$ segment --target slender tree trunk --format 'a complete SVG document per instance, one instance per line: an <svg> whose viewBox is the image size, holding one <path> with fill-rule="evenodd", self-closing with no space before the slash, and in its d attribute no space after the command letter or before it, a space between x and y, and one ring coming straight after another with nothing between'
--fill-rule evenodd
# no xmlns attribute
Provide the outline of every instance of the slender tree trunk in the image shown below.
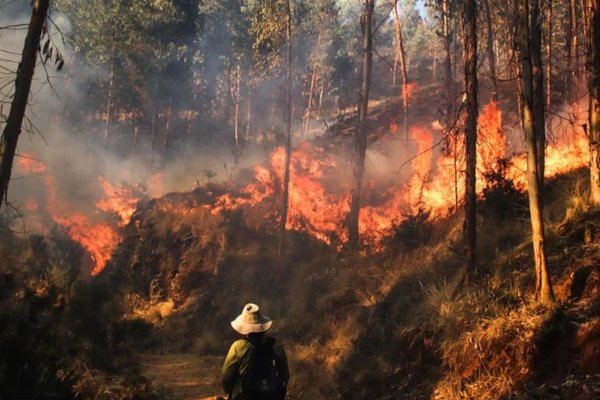
<svg viewBox="0 0 600 400"><path fill-rule="evenodd" d="M433 64L432 71L432 81L435 82L437 77L437 64L438 60L437 56L437 52L435 48L433 48L432 51Z"/></svg>
<svg viewBox="0 0 600 400"><path fill-rule="evenodd" d="M587 11L589 16L588 61L588 77L589 97L590 155L591 201L595 207L600 207L600 0L587 0Z"/></svg>
<svg viewBox="0 0 600 400"><path fill-rule="evenodd" d="M446 115L445 121L446 129L450 130L453 125L454 104L455 100L454 87L454 81L452 57L452 47L453 49L452 35L450 27L450 22L451 22L449 0L442 0L442 32L445 57L444 66L444 80L445 106L445 111ZM449 139L446 139L444 143L442 151L446 154L449 155L451 151ZM449 138L452 133L451 131L446 132L447 138ZM455 184L456 193L458 189Z"/></svg>
<svg viewBox="0 0 600 400"><path fill-rule="evenodd" d="M234 106L234 144L237 152L240 142L239 136L240 118L240 108L241 86L241 67L238 63L235 70L235 80L230 87L230 92L231 100Z"/></svg>
<svg viewBox="0 0 600 400"><path fill-rule="evenodd" d="M285 245L285 237L289 203L289 193L290 171L291 155L292 151L291 146L292 101L292 21L290 0L286 0L286 37L287 41L286 48L286 119L285 146L284 174L281 210L280 231L278 247L278 256L281 257L283 253Z"/></svg>
<svg viewBox="0 0 600 400"><path fill-rule="evenodd" d="M523 125L525 130L527 151L527 175L530 211L532 230L532 237L536 275L536 298L543 303L551 303L555 300L548 271L542 209L542 200L539 189L537 147L535 121L533 73L532 74L529 22L529 0L515 0L517 4L518 27L517 42L519 47L522 87L522 107Z"/></svg>
<svg viewBox="0 0 600 400"><path fill-rule="evenodd" d="M587 0L579 0L579 6L581 10L581 17L583 28L582 41L581 45L584 50L582 54L581 73L582 81L585 85L589 87L588 77L587 72L587 68L589 60L588 55L589 44L591 28L590 24L591 22L590 10L588 8L587 4Z"/></svg>
<svg viewBox="0 0 600 400"><path fill-rule="evenodd" d="M530 35L531 33L531 62L533 82L533 101L535 124L536 134L537 160L538 186L541 198L543 198L544 188L545 158L545 146L546 142L545 133L545 112L544 108L545 100L545 96L543 84L544 81L542 59L542 39L541 18L539 0L530 0L531 12L530 20L531 24Z"/></svg>
<svg viewBox="0 0 600 400"><path fill-rule="evenodd" d="M580 75L579 59L578 22L578 13L577 0L571 0L571 13L572 23L571 21L572 29L572 38L572 64L570 65L571 71L573 78L573 83L575 86L571 88L573 95L573 100L576 98L577 94Z"/></svg>
<svg viewBox="0 0 600 400"><path fill-rule="evenodd" d="M321 81L321 83L319 91L318 111L318 115L320 119L322 107L323 101L324 91L325 83L322 78Z"/></svg>
<svg viewBox="0 0 600 400"><path fill-rule="evenodd" d="M163 167L166 164L169 145L170 134L172 122L172 107L170 99L165 112L165 125L163 135L162 146L162 156L161 161Z"/></svg>
<svg viewBox="0 0 600 400"><path fill-rule="evenodd" d="M114 63L115 63L114 59L111 59L110 71L109 76L109 84L107 98L106 111L107 117L105 126L104 137L104 146L106 152L108 149L108 143L110 134L112 118L112 108L114 77ZM111 54L114 54L114 45L113 49Z"/></svg>
<svg viewBox="0 0 600 400"><path fill-rule="evenodd" d="M396 85L397 73L397 69L399 60L398 59L398 53L396 52L394 52L394 59L392 69L392 86L395 87Z"/></svg>
<svg viewBox="0 0 600 400"><path fill-rule="evenodd" d="M552 102L552 55L553 33L553 9L552 0L547 0L546 19L546 64L546 110L549 110Z"/></svg>
<svg viewBox="0 0 600 400"><path fill-rule="evenodd" d="M493 39L493 29L492 18L490 9L489 4L489 0L483 0L482 3L484 10L486 18L487 42L487 48L488 58L490 73L490 78L492 82L492 98L494 102L498 102L498 87L496 73L496 59L494 50Z"/></svg>
<svg viewBox="0 0 600 400"><path fill-rule="evenodd" d="M135 157L137 153L137 149L139 138L139 130L138 121L136 120L133 131L133 140L131 152L131 158Z"/></svg>
<svg viewBox="0 0 600 400"><path fill-rule="evenodd" d="M573 16L573 10L571 6L571 1L573 0L568 0L567 7L567 12L565 28L565 44L567 60L566 63L566 72L564 76L565 87L568 94L569 99L572 99L573 95L573 38L575 35L576 25L573 24L573 20L577 18Z"/></svg>
<svg viewBox="0 0 600 400"><path fill-rule="evenodd" d="M246 107L246 113L245 136L245 141L247 144L250 140L251 132L252 108L252 89L249 84L247 92Z"/></svg>
<svg viewBox="0 0 600 400"><path fill-rule="evenodd" d="M404 119L406 121L409 103L408 92L408 77L403 40L401 20L398 13L397 6L398 0L393 0L393 6L394 22L396 38L396 54L399 61L402 81L402 95ZM404 134L407 134L406 130Z"/></svg>
<svg viewBox="0 0 600 400"><path fill-rule="evenodd" d="M444 47L446 59L445 60L445 82L444 84L446 96L446 125L448 130L452 124L452 119L454 99L454 90L452 67L452 36L450 30L450 19L449 0L442 0L442 32L444 39Z"/></svg>
<svg viewBox="0 0 600 400"><path fill-rule="evenodd" d="M18 139L21 132L36 63L36 58L48 10L49 0L35 0L33 3L32 15L30 20L26 37L23 49L21 61L18 67L15 82L15 90L7 120L0 141L0 207L7 199L8 187L11 175L12 166L17 146Z"/></svg>
<svg viewBox="0 0 600 400"><path fill-rule="evenodd" d="M522 114L523 108L522 85L522 81L520 77L520 56L517 49L518 45L517 41L518 39L518 30L514 21L508 20L511 26L509 29L511 36L511 42L514 44L511 47L511 55L509 64L515 86L515 90L517 106L517 111L520 129L524 129L523 123L524 119ZM517 15L518 11L518 0L514 0L513 9L514 15Z"/></svg>
<svg viewBox="0 0 600 400"><path fill-rule="evenodd" d="M465 223L467 250L468 274L476 273L476 151L477 135L478 101L477 60L477 5L476 0L467 0L465 6L465 38L464 42L466 105L467 114L465 128L466 150L465 213Z"/></svg>
<svg viewBox="0 0 600 400"><path fill-rule="evenodd" d="M308 137L307 136L313 100L313 95L315 87L316 80L317 74L317 67L318 66L314 65L312 70L311 77L308 102L307 107L304 118L303 137L304 138Z"/></svg>
<svg viewBox="0 0 600 400"><path fill-rule="evenodd" d="M365 6L361 20L363 35L363 55L362 78L362 84L359 101L358 127L355 138L354 182L351 197L350 212L348 218L348 249L357 249L359 242L359 225L360 203L362 191L362 184L365 167L365 160L367 144L367 133L366 126L368 114L368 105L371 75L372 57L372 20L375 0L365 0L364 5Z"/></svg>

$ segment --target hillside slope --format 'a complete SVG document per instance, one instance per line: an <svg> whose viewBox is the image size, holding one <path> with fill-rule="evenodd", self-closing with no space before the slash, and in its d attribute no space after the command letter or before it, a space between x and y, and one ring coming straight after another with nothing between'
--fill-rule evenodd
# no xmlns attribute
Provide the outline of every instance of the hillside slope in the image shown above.
<svg viewBox="0 0 600 400"><path fill-rule="evenodd" d="M548 246L552 277L558 299L556 307L548 308L537 305L531 296L534 275L524 195L498 188L488 194L479 205L479 269L476 278L466 286L461 281L463 263L461 217L431 222L416 215L397 227L384 252L348 257L303 234L291 234L289 252L283 260L275 257L276 234L251 226L255 214L241 212L225 219L186 213L186 224L179 225L177 216L156 205L140 211L134 219L136 246L123 248L103 279L120 280L131 318L142 318L155 327L147 349L208 358L217 365L235 336L228 324L246 301L258 302L275 320L273 332L287 344L293 376L290 399L342 398L351 399L407 398L412 399L455 399L556 398L595 399L600 393L598 355L600 343L600 213L589 209L585 200L585 170L552 180L547 187ZM202 193L198 192L168 198L175 211L183 208ZM148 227L162 227L154 235L146 236ZM181 285L189 276L197 276L194 284ZM160 386L166 380L149 375Z"/></svg>

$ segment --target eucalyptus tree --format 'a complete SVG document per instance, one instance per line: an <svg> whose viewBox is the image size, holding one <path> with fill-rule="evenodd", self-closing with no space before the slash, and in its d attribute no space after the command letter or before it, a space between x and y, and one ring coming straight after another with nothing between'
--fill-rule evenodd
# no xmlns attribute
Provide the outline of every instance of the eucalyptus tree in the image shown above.
<svg viewBox="0 0 600 400"><path fill-rule="evenodd" d="M589 92L589 115L590 161L591 199L592 204L596 207L600 207L600 0L587 0L586 5L588 20L587 58L588 58L587 68Z"/></svg>
<svg viewBox="0 0 600 400"><path fill-rule="evenodd" d="M536 127L541 116L535 114L540 112L536 104L544 103L543 98L543 91L535 90L532 60L540 55L531 54L535 52L541 52L541 47L535 44L532 46L532 26L540 22L533 17L540 18L535 13L536 4L531 7L531 3L539 0L514 0L518 24L516 43L520 59L521 97L523 125L525 131L527 152L527 177L534 258L536 277L536 298L543 303L551 303L555 301L548 270L548 264L545 246L545 239L543 215L543 199L541 195L538 158L544 156L538 153L538 141L537 136L545 127ZM534 32L534 36L538 34Z"/></svg>
<svg viewBox="0 0 600 400"><path fill-rule="evenodd" d="M90 97L104 102L103 112L105 123L103 138L104 146L108 146L113 121L116 113L125 108L137 105L146 120L154 119L160 110L164 116L172 114L170 109L182 96L182 89L187 89L193 57L190 43L195 37L198 0L161 0L150 2L142 0L56 0L57 9L69 19L72 27L73 49L77 58L77 68L72 72L78 81L91 82ZM166 118L162 141L164 152L168 142L169 122ZM89 74L90 66L96 73ZM94 86L101 90L93 90Z"/></svg>
<svg viewBox="0 0 600 400"><path fill-rule="evenodd" d="M32 4L32 12L19 66L17 70L14 87L14 92L8 116L0 140L0 208L6 200L11 173L19 136L21 132L36 64L38 51L46 22L49 6L49 0L35 0ZM43 51L46 56L49 50L48 45L44 45Z"/></svg>
<svg viewBox="0 0 600 400"><path fill-rule="evenodd" d="M375 0L365 0L363 14L361 17L362 41L363 60L362 63L362 83L359 96L358 115L358 124L355 135L355 150L354 161L353 182L350 207L347 224L348 232L348 241L347 245L349 249L357 249L359 242L359 217L361 204L362 186L365 168L365 160L367 144L367 131L366 127L368 115L368 107L371 79L373 44L373 16L375 5Z"/></svg>

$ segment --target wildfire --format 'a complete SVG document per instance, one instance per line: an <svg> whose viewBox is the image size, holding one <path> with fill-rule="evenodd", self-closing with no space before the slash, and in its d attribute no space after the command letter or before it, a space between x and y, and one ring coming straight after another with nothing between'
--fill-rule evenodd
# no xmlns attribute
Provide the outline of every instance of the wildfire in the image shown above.
<svg viewBox="0 0 600 400"><path fill-rule="evenodd" d="M16 169L22 174L40 174L46 171L46 167L44 163L40 160L36 158L34 154L28 153L24 153L19 155L15 158Z"/></svg>
<svg viewBox="0 0 600 400"><path fill-rule="evenodd" d="M120 220L119 225L124 226L128 224L135 211L137 203L139 199L133 192L131 188L113 185L104 178L100 176L99 181L100 185L104 191L105 197L100 200L96 203L96 207L100 210L118 215Z"/></svg>
<svg viewBox="0 0 600 400"><path fill-rule="evenodd" d="M87 213L76 211L74 206L60 196L55 177L51 175L46 165L33 154L25 154L16 159L16 167L21 173L40 174L47 194L43 202L33 199L27 199L24 204L24 209L33 216L49 217L53 222L63 227L70 238L81 245L90 256L94 263L92 275L97 275L110 259L113 251L121 240L120 228L128 224L133 214L140 195L134 191L132 187L114 185L101 176L98 181L100 187L103 191L103 197L96 202L96 208L93 213Z"/></svg>
<svg viewBox="0 0 600 400"><path fill-rule="evenodd" d="M457 134L443 138L422 126L413 126L410 130L409 155L397 160L398 169L408 156L408 178L402 178L392 174L382 175L368 169L365 179L359 225L362 238L375 249L379 248L382 241L407 215L425 212L432 218L440 218L451 214L461 202L464 192L464 136ZM303 142L293 150L290 166L289 203L286 225L288 229L301 231L328 244L338 245L347 239L345 222L350 206L350 162L310 142ZM120 229L130 222L141 194L133 187L115 185L100 176L98 183L104 194L96 203L95 213L90 215L75 211L58 194L55 178L48 174L46 166L32 155L25 155L17 160L17 168L24 173L43 174L47 192L46 209L54 222L63 226L70 237L79 243L90 255L94 262L93 276L102 271L121 239ZM186 208L167 201L163 211L191 215L193 208L204 207L214 214L245 208L260 207L261 224L276 226L282 190L285 150L279 147L271 155L269 165L258 165L253 168L254 177L248 185L234 189L230 186L203 187L211 200L198 201ZM486 185L486 174L499 169L498 160L506 160L504 174L521 190L526 190L526 162L524 153L514 156L507 154L506 139L502 131L502 114L494 102L482 109L478 122L477 169L477 192L481 195ZM580 130L571 132L569 139L553 143L546 148L546 177L551 177L586 165L589 156L588 143L585 133ZM155 197L163 192L163 174L154 174L148 184L148 192ZM24 206L32 212L39 212L42 207L31 199ZM444 142L444 151L440 152L437 144ZM393 124L390 129L394 132L398 128ZM390 141L385 146L394 144Z"/></svg>
<svg viewBox="0 0 600 400"><path fill-rule="evenodd" d="M435 149L436 136L423 127L412 127L410 131L414 154L410 164L411 175L406 182L382 182L374 175L365 184L359 224L359 229L366 242L376 245L408 214L426 211L432 219L449 215L462 200L464 193L464 176L465 164L463 136L458 135L447 137L447 151L440 155ZM346 238L344 222L349 210L350 190L347 179L341 180L331 179L331 175L340 168L334 157L305 141L293 151L290 166L289 206L287 228L305 232L318 239L330 244ZM477 191L480 196L486 186L486 174L499 169L499 160L509 160L506 179L512 179L520 190L526 190L526 166L523 154L512 157L507 153L506 139L502 131L502 114L496 103L490 103L482 109L478 122L477 173ZM216 213L245 206L253 207L280 192L283 178L284 148L278 148L271 156L270 168L255 167L255 181L241 190L241 195L227 194L219 197L212 212ZM576 137L567 143L555 143L546 149L546 177L551 177L586 165L588 154L587 138L580 132L571 132ZM390 130L396 128L393 123Z"/></svg>
<svg viewBox="0 0 600 400"><path fill-rule="evenodd" d="M120 241L120 237L113 227L104 222L92 223L89 218L81 213L71 211L71 207L60 201L58 197L56 186L56 181L54 177L47 175L45 181L48 195L47 200L47 211L55 222L65 228L69 237L80 244L89 254L95 264L92 270L92 275L96 275L101 272L105 265L111 257L112 252L115 247Z"/></svg>

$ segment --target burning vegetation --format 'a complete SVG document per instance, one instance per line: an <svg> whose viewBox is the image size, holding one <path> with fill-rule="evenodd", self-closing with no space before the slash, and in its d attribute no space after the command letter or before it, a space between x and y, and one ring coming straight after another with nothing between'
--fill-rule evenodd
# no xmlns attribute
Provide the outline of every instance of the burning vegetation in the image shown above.
<svg viewBox="0 0 600 400"><path fill-rule="evenodd" d="M374 168L368 171L368 180L359 222L359 228L364 247L370 252L382 250L382 242L409 217L424 212L432 221L452 215L462 203L465 162L464 151L458 136L442 135L431 128L418 125L410 129L408 162L400 163L386 162L396 168L395 180ZM93 261L92 275L97 275L102 270L121 241L124 229L129 223L138 205L160 196L160 174L151 178L153 196L139 185L119 185L111 183L104 177L98 177L100 196L91 212L72 212L73 207L59 195L56 180L51 171L35 154L18 158L17 173L38 175L45 184L44 206L41 210L37 198L26 199L27 214L43 213L55 223L63 227L71 238L84 248ZM349 211L350 177L346 167L350 155L330 146L330 138L319 141L305 141L296 146L292 154L287 228L310 236L340 250L347 238L344 222ZM264 213L256 228L274 231L278 220L284 158L284 149L280 146L270 154L267 161L242 172L229 182L199 186L194 190L205 192L206 201L197 205L213 215L227 215L233 212L252 213L257 209ZM491 174L499 172L519 190L527 191L525 155L509 152L502 124L502 114L496 103L491 103L482 109L478 125L477 195L482 197L484 189L493 189L494 182L486 178ZM589 159L587 140L582 130L572 129L546 148L546 179L584 167ZM393 129L377 138L384 143L402 135ZM442 153L438 147L443 141L448 151ZM407 170L409 178L404 178L403 169Z"/></svg>
<svg viewBox="0 0 600 400"><path fill-rule="evenodd" d="M227 323L243 302L257 302L274 318L274 333L286 343L292 372L289 399L560 399L592 400L600 397L600 212L600 6L597 1L486 0L316 1L159 0L153 1L37 1L0 3L0 394L0 398L147 399L211 399L219 393L219 368L228 342L234 339ZM59 86L50 70L66 78Z"/></svg>

